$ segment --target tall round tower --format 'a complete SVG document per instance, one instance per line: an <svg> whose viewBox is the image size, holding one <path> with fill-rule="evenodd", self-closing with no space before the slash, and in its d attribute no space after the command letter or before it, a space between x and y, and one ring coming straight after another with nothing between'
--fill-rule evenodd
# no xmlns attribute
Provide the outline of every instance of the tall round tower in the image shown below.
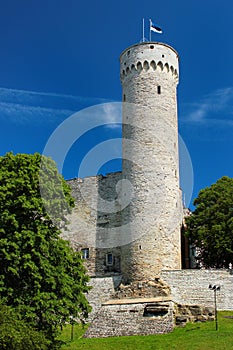
<svg viewBox="0 0 233 350"><path fill-rule="evenodd" d="M152 278L164 269L181 269L180 231L182 216L181 194L179 184L178 137L177 114L177 100L176 96L179 72L177 52L171 47L165 44L156 42L144 42L132 46L123 51L120 57L120 66L123 101L123 158L122 173L126 185L122 195L127 195L127 189L131 191L131 202L123 211L122 234L127 235L129 244L122 247L121 267L124 282L138 281Z"/></svg>

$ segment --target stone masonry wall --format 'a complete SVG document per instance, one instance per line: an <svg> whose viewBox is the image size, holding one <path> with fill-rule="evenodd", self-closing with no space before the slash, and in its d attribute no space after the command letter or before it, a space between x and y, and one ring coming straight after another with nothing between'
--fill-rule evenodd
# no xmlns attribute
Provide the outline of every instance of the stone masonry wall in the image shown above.
<svg viewBox="0 0 233 350"><path fill-rule="evenodd" d="M69 240L74 248L78 250L85 248L89 249L89 256L84 262L90 276L104 276L119 273L121 269L120 249L121 241L121 210L119 196L121 175L120 171L103 176L101 175L89 177L82 179L77 178L67 181L72 190L72 195L75 199L75 207L68 219L70 223L67 230L62 233L63 238ZM109 266L106 262L106 257L108 253L113 254L113 264Z"/></svg>
<svg viewBox="0 0 233 350"><path fill-rule="evenodd" d="M88 321L91 321L96 315L99 311L101 307L102 303L103 303L110 299L111 295L114 294L116 288L117 289L121 282L122 276L120 275L115 275L117 276L98 278L91 278L89 284L92 288L87 295L87 298L89 302L92 307L92 312L90 313Z"/></svg>
<svg viewBox="0 0 233 350"><path fill-rule="evenodd" d="M140 303L103 305L88 329L84 337L103 337L120 336L139 335L143 335L163 333L167 333L172 331L174 326L173 315L173 302L164 302L157 305L160 309L167 308L167 313L163 316L153 316L149 314L145 315L145 309L149 306L150 308L151 303L142 302Z"/></svg>
<svg viewBox="0 0 233 350"><path fill-rule="evenodd" d="M122 269L123 279L125 283L135 280L152 278L163 269L181 269L181 262L180 231L182 219L182 209L179 185L178 146L177 109L176 91L178 80L178 56L175 50L164 44L150 42L131 46L122 53L120 58L121 66L121 78L123 93L123 116L122 135L123 139L122 148L123 157L122 176L133 188L133 195L127 212L122 213L122 229L129 238L129 244L122 247Z"/></svg>
<svg viewBox="0 0 233 350"><path fill-rule="evenodd" d="M209 289L209 284L216 285L220 285L221 287L220 291L217 291L217 306L219 310L233 310L233 270L179 270L175 271L161 271L161 278L170 286L171 292L171 299L175 302L179 304L213 306L214 304L214 292Z"/></svg>

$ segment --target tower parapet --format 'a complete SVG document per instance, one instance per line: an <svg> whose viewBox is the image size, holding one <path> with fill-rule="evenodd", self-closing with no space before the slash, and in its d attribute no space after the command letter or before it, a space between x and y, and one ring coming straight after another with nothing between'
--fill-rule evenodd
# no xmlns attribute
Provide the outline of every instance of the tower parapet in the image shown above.
<svg viewBox="0 0 233 350"><path fill-rule="evenodd" d="M151 70L161 70L170 73L175 77L178 83L179 68L178 63L179 58L178 54L171 46L164 44L156 42L151 42L149 43L143 43L134 45L127 49L122 52L120 59L121 66L121 70L120 74L122 83L130 74L136 73L141 73L142 70L146 71Z"/></svg>

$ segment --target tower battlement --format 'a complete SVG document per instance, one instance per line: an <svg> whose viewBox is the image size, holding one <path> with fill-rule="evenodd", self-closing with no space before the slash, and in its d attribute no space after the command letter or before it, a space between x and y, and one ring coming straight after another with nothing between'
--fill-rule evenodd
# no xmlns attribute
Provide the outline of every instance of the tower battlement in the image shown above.
<svg viewBox="0 0 233 350"><path fill-rule="evenodd" d="M120 75L122 83L126 79L128 75L136 73L159 70L172 74L178 83L179 69L179 57L177 52L170 46L162 43L154 42L147 42L134 45L130 47L123 51L120 57L121 69Z"/></svg>

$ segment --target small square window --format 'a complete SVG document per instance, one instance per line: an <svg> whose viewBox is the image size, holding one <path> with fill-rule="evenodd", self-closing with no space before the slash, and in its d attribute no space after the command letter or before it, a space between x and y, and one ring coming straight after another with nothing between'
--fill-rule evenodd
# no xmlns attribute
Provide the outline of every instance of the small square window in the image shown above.
<svg viewBox="0 0 233 350"><path fill-rule="evenodd" d="M84 259L88 259L89 257L89 248L83 248L85 249L81 249L82 258Z"/></svg>
<svg viewBox="0 0 233 350"><path fill-rule="evenodd" d="M113 254L112 253L108 253L107 255L106 253L106 265L108 266L112 266L114 262Z"/></svg>

